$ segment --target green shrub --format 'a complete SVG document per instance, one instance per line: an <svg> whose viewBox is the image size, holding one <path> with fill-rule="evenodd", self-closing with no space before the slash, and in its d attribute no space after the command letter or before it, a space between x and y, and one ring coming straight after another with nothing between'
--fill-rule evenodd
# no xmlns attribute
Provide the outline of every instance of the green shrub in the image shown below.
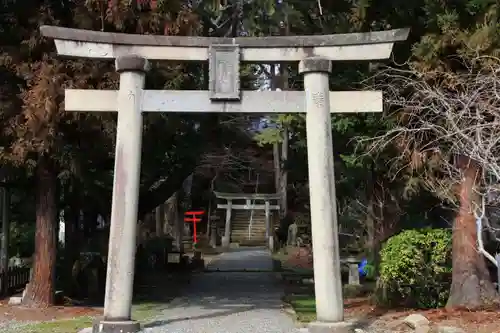
<svg viewBox="0 0 500 333"><path fill-rule="evenodd" d="M432 308L444 306L448 298L451 284L451 231L446 229L422 229L418 230L408 230L390 238L383 247L381 252L380 273L377 283L376 300L379 305L392 306L400 306L420 308Z"/></svg>
<svg viewBox="0 0 500 333"><path fill-rule="evenodd" d="M365 275L365 279L369 281L374 281L376 277L376 269L374 265L370 263L369 263L364 267Z"/></svg>

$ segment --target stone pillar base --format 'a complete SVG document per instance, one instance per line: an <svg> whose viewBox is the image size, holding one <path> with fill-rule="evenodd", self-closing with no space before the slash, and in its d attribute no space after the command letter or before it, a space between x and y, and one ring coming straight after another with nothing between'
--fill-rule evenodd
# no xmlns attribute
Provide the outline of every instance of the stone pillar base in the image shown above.
<svg viewBox="0 0 500 333"><path fill-rule="evenodd" d="M140 323L132 320L117 321L105 320L96 320L93 325L92 333L136 333L141 332L141 328Z"/></svg>
<svg viewBox="0 0 500 333"><path fill-rule="evenodd" d="M228 249L230 245L230 239L228 237L224 237L224 235L221 240L221 244L223 249Z"/></svg>
<svg viewBox="0 0 500 333"><path fill-rule="evenodd" d="M273 236L269 236L268 239L268 247L271 252L274 252L275 251L274 246L274 238Z"/></svg>
<svg viewBox="0 0 500 333"><path fill-rule="evenodd" d="M349 322L325 322L315 321L317 322L312 322L308 324L309 333L351 333L355 332L353 324Z"/></svg>

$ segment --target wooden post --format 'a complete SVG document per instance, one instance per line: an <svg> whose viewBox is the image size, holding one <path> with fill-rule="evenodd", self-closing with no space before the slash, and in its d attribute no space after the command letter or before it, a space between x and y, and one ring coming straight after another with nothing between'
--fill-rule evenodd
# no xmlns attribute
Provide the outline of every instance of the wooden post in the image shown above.
<svg viewBox="0 0 500 333"><path fill-rule="evenodd" d="M232 204L232 200L227 200L226 217L224 233L224 236L222 240L222 245L224 248L228 248L230 244L231 230L231 222Z"/></svg>

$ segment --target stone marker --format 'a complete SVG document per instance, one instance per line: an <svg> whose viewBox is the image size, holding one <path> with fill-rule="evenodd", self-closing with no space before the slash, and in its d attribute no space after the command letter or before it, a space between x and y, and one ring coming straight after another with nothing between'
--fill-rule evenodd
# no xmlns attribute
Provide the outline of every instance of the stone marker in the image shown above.
<svg viewBox="0 0 500 333"><path fill-rule="evenodd" d="M332 69L331 61L388 59L394 43L407 39L409 29L378 32L315 36L292 36L216 38L139 35L98 32L47 26L41 26L42 35L54 39L59 54L65 56L104 59L116 59L116 69L120 74L120 87L118 91L80 90L66 90L65 105L67 111L118 112L118 123L111 222L104 316L103 320L95 324L93 332L110 332L131 333L140 331L140 325L130 319L136 232L142 122L142 112L289 113L306 112L312 231L317 318L318 322L311 324L311 331L347 332L350 325L344 322L338 242L338 232L330 112L382 112L382 95L381 91L349 92L329 92L329 75ZM210 91L143 91L148 60L209 61ZM305 92L289 91L240 91L238 70L240 61L267 63L297 61L304 78ZM222 241L228 244L229 240L226 234Z"/></svg>
<svg viewBox="0 0 500 333"><path fill-rule="evenodd" d="M349 257L348 259L347 257L348 271L349 275L348 276L348 284L351 285L360 285L360 281L359 266L358 267L359 262L360 261L353 257Z"/></svg>
<svg viewBox="0 0 500 333"><path fill-rule="evenodd" d="M297 238L298 228L296 223L294 222L288 227L287 240L287 245L290 246L297 246Z"/></svg>
<svg viewBox="0 0 500 333"><path fill-rule="evenodd" d="M430 325L430 321L424 316L420 314L411 314L404 319L403 322L411 328L416 329L417 327Z"/></svg>

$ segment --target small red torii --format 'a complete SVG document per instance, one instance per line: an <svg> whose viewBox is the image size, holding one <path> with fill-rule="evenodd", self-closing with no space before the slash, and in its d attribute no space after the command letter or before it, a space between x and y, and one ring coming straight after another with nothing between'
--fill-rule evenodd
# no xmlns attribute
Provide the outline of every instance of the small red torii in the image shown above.
<svg viewBox="0 0 500 333"><path fill-rule="evenodd" d="M193 243L197 244L197 222L201 222L202 218L201 217L205 212L202 210L198 211L189 211L185 212L184 222L187 223L193 223Z"/></svg>

